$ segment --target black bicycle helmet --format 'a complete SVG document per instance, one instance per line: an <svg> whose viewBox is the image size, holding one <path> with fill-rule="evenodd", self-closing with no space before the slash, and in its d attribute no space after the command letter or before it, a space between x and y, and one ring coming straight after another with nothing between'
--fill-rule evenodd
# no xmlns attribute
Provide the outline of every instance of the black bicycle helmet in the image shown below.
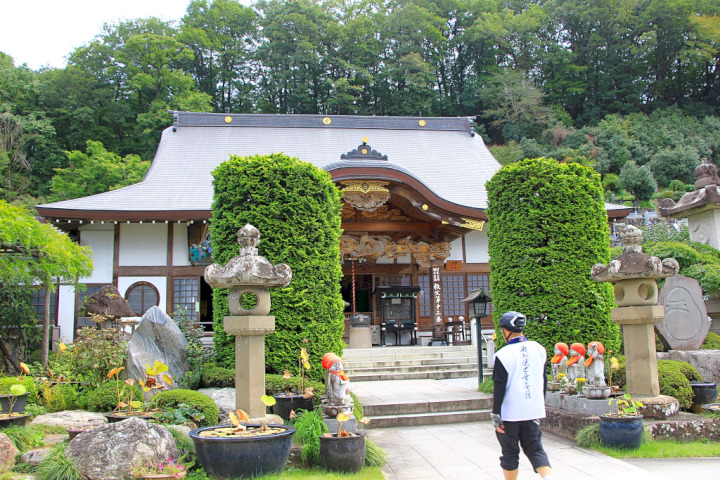
<svg viewBox="0 0 720 480"><path fill-rule="evenodd" d="M526 317L521 313L514 311L509 311L500 316L499 323L500 327L504 328L512 332L523 332L525 326L527 321Z"/></svg>

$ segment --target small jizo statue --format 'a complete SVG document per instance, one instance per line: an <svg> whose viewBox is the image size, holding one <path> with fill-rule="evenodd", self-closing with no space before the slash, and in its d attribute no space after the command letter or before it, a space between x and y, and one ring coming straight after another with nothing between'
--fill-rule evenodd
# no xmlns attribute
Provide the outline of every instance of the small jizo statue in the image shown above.
<svg viewBox="0 0 720 480"><path fill-rule="evenodd" d="M326 381L326 393L323 405L323 412L334 418L339 413L352 413L353 403L349 391L349 386L350 382L349 378L344 372L344 365L341 358L333 353L326 353L322 359L322 367L329 371Z"/></svg>
<svg viewBox="0 0 720 480"><path fill-rule="evenodd" d="M603 356L605 349L602 343L597 341L593 341L588 344L588 357L585 362L585 366L587 369L587 385L591 386L604 387L606 386L604 370L604 358Z"/></svg>
<svg viewBox="0 0 720 480"><path fill-rule="evenodd" d="M567 374L567 363L568 361L567 356L569 352L569 346L565 343L556 343L554 347L554 355L551 359L551 371L553 379L557 379L559 373Z"/></svg>
<svg viewBox="0 0 720 480"><path fill-rule="evenodd" d="M580 343L573 343L570 347L570 358L567 362L567 374L568 378L571 382L575 383L578 378L585 378L585 368L584 364L586 349L584 345Z"/></svg>

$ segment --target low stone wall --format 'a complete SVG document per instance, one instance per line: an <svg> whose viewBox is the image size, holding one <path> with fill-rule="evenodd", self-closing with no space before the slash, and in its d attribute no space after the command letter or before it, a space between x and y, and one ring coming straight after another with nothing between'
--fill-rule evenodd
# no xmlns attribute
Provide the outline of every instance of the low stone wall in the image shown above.
<svg viewBox="0 0 720 480"><path fill-rule="evenodd" d="M689 351L671 350L667 352L657 352L658 359L663 359L681 361L686 362L694 366L705 382L711 382L720 383L720 350L699 350Z"/></svg>
<svg viewBox="0 0 720 480"><path fill-rule="evenodd" d="M710 418L688 413L682 412L669 419L659 420L645 419L644 425L654 439L670 439L681 442L686 441L706 439L710 441L720 441L720 419ZM599 422L599 417L595 416L569 412L565 410L550 407L546 407L546 418L541 421L541 427L543 431L574 441L578 431L588 425Z"/></svg>
<svg viewBox="0 0 720 480"><path fill-rule="evenodd" d="M541 427L542 431L551 433L570 440L574 441L576 433L585 426L599 422L599 417L595 416L569 412L558 408L546 407L546 418L541 420Z"/></svg>

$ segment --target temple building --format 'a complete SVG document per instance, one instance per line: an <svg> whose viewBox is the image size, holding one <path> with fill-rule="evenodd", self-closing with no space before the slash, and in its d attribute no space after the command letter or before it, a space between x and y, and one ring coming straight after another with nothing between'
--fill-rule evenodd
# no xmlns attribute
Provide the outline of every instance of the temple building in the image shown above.
<svg viewBox="0 0 720 480"><path fill-rule="evenodd" d="M487 195L484 185L500 167L476 132L471 118L229 114L174 112L172 124L163 133L151 167L142 182L105 193L37 206L39 214L93 250L94 273L84 281L88 289L77 293L73 287L61 286L53 302L53 317L63 339L72 340L75 329L93 323L78 312L85 296L108 284L115 285L139 316L154 304L170 314L181 309L212 332L212 290L202 277L206 265L212 263L209 234L213 193L211 172L232 155L284 153L326 170L343 194L341 253L344 277L341 289L347 305L346 315L367 314L376 334L380 321L378 287L415 287L412 314L418 344L427 344L432 338L433 325L453 319L468 319L468 305L460 301L480 287L489 292L489 264L486 228ZM622 218L631 212L630 208L607 205L608 218ZM373 344L381 343L378 335L373 336Z"/></svg>

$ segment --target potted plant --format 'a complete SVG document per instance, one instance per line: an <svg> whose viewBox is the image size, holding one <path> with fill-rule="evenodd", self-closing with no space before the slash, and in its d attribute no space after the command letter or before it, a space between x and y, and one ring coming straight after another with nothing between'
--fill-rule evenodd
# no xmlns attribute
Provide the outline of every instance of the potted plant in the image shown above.
<svg viewBox="0 0 720 480"><path fill-rule="evenodd" d="M0 395L0 428L16 425L24 426L27 422L30 416L29 414L24 414L25 410L28 393L26 387L19 383L11 385L9 389L10 393L5 395ZM21 362L20 367L24 374L29 375L31 371L26 364ZM18 377L19 382L23 380L23 377Z"/></svg>
<svg viewBox="0 0 720 480"><path fill-rule="evenodd" d="M13 425L17 425L24 426L31 415L24 413L27 394L26 388L20 384L14 384L10 386L10 394L6 395L0 396L0 406L2 407L0 413L0 428L4 428Z"/></svg>
<svg viewBox="0 0 720 480"><path fill-rule="evenodd" d="M134 391L135 379L125 379L121 388L120 383L119 374L125 367L116 367L107 374L108 378L116 378L118 401L117 405L111 413L105 415L109 422L113 422L120 421L132 416L138 416L142 418L154 418L154 411L148 411L145 407L145 401L134 398ZM146 379L138 384L145 393L165 389L167 385L172 385L173 381L172 377L166 373L169 367L165 364L156 360L152 366L145 364Z"/></svg>
<svg viewBox="0 0 720 480"><path fill-rule="evenodd" d="M644 405L640 402L632 399L630 393L625 393L621 398L609 400L609 405L616 404L616 412L601 415L599 429L603 444L608 447L632 449L639 447L642 441L644 429L643 415L640 414L638 409Z"/></svg>
<svg viewBox="0 0 720 480"><path fill-rule="evenodd" d="M309 357L306 348L301 348L298 360L300 376L300 391L294 391L277 393L273 395L276 401L272 412L285 420L289 420L296 410L301 409L310 411L314 408L312 399L314 396L313 387L305 389L305 371L310 370L311 366L309 362ZM289 380L292 376L289 370L284 371L283 379ZM307 339L303 339L303 343L307 343Z"/></svg>
<svg viewBox="0 0 720 480"><path fill-rule="evenodd" d="M180 479L185 477L187 473L187 469L185 465L179 463L171 458L157 464L153 462L147 461L141 463L137 465L133 466L132 473L133 477L139 479Z"/></svg>
<svg viewBox="0 0 720 480"><path fill-rule="evenodd" d="M250 423L250 417L242 410L237 410L236 413L230 413L231 424L206 427L192 430L189 434L194 443L198 462L208 474L222 478L245 478L280 473L283 469L289 457L292 438L296 428L288 425L269 424L265 422L257 423ZM261 398L266 406L272 406L275 398L265 395Z"/></svg>
<svg viewBox="0 0 720 480"><path fill-rule="evenodd" d="M320 436L320 453L319 453L321 465L327 470L348 473L352 473L360 471L364 465L366 452L365 433L362 429L356 433L351 433L342 429L342 423L347 421L351 418L345 413L339 413L336 418L338 425L338 430L336 434L326 433Z"/></svg>

